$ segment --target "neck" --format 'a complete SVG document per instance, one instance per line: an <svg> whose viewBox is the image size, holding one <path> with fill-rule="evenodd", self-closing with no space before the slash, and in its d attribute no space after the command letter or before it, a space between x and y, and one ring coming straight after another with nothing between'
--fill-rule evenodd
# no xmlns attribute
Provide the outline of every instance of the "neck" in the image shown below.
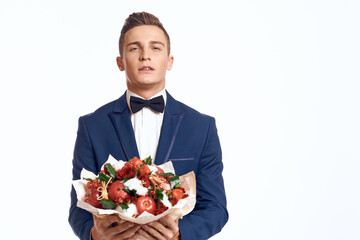
<svg viewBox="0 0 360 240"><path fill-rule="evenodd" d="M145 99L149 99L158 93L162 91L165 87L166 86L161 86L157 88L142 89L132 88L132 87L128 85L127 88L132 92L144 98Z"/></svg>

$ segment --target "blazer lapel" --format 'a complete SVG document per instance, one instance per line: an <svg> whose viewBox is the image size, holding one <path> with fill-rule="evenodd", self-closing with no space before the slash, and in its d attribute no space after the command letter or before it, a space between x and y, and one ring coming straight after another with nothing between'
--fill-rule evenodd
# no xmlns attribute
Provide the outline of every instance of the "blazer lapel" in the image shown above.
<svg viewBox="0 0 360 240"><path fill-rule="evenodd" d="M171 96L167 91L167 101L165 109L163 122L160 137L156 155L155 164L159 165L168 161L171 152L184 114L177 106L177 102Z"/></svg>
<svg viewBox="0 0 360 240"><path fill-rule="evenodd" d="M128 161L136 156L139 157L135 136L131 121L130 115L130 111L127 104L126 99L126 93L120 97L120 98L116 103L113 112L109 113L112 123L113 124L119 140L122 148Z"/></svg>

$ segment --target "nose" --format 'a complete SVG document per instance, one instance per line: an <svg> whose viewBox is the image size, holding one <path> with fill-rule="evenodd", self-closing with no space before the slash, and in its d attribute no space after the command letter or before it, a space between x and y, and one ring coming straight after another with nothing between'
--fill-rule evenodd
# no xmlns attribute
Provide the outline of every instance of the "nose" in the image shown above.
<svg viewBox="0 0 360 240"><path fill-rule="evenodd" d="M144 49L141 53L140 56L139 60L140 58L140 62L141 61L151 60L150 54L148 50Z"/></svg>

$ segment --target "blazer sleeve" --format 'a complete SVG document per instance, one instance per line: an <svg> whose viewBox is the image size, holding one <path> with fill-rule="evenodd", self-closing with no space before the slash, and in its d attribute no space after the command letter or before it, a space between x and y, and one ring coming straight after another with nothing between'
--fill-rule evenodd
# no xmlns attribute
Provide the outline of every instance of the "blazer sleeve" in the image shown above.
<svg viewBox="0 0 360 240"><path fill-rule="evenodd" d="M82 168L84 168L97 174L97 165L94 152L92 146L87 130L85 122L84 117L79 117L79 123L76 142L75 145L73 163L73 180L80 179L80 175ZM75 234L82 240L86 240L90 239L90 231L93 225L93 219L92 214L76 206L77 200L76 193L73 186L72 188L71 195L71 204L69 212L69 222Z"/></svg>
<svg viewBox="0 0 360 240"><path fill-rule="evenodd" d="M223 166L221 149L214 117L213 119L211 117L206 138L206 142L201 154L198 171L196 176L197 186L197 200L195 208L192 212L179 221L179 226L182 240L188 240L195 239L199 240L203 239L207 239L219 232L226 223L228 219L228 212L226 206L226 198L222 174Z"/></svg>

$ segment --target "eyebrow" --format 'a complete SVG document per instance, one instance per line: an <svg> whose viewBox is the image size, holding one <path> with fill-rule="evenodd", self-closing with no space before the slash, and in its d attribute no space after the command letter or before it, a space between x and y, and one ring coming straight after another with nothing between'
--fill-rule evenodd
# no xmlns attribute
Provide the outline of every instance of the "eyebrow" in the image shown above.
<svg viewBox="0 0 360 240"><path fill-rule="evenodd" d="M127 46L132 45L142 46L140 45L142 44L138 41L133 41L135 42L128 43ZM150 44L160 44L164 46L166 45L162 42L160 41L150 41Z"/></svg>

